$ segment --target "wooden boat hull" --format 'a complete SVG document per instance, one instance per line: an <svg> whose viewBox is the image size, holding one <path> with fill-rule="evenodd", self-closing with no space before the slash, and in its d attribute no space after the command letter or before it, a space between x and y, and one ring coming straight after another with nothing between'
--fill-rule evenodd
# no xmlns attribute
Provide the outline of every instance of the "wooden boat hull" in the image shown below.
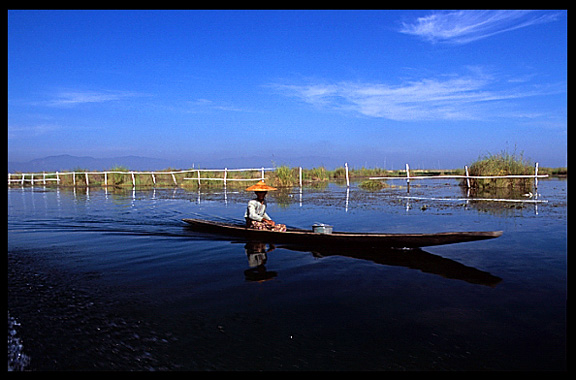
<svg viewBox="0 0 576 380"><path fill-rule="evenodd" d="M406 248L414 248L474 241L495 238L502 235L502 231L451 232L424 234L417 233L401 234L370 233L336 232L329 234L314 233L310 230L292 229L282 232L250 229L242 225L187 218L183 220L192 230L213 234L237 237L266 242L325 246L329 245L348 246L360 246Z"/></svg>

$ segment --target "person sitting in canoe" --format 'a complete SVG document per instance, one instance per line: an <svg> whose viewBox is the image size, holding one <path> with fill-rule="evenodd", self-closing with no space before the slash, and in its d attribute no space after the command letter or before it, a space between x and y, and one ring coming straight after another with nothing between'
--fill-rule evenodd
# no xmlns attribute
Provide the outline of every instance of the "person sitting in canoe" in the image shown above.
<svg viewBox="0 0 576 380"><path fill-rule="evenodd" d="M256 184L246 188L246 191L254 191L257 198L249 201L245 215L246 223L246 227L262 230L269 230L281 232L285 232L287 227L283 224L278 224L273 221L266 212L266 206L265 197L268 191L277 190L277 189L266 184L261 180Z"/></svg>

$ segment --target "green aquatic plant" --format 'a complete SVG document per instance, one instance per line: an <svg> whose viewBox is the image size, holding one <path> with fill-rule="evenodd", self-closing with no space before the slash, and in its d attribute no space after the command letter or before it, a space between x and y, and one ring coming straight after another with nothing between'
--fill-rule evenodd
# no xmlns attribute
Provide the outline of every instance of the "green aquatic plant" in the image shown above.
<svg viewBox="0 0 576 380"><path fill-rule="evenodd" d="M293 186L298 183L298 179L294 169L289 167L285 165L283 165L276 168L274 172L274 178L273 182L276 186L281 187L289 187Z"/></svg>
<svg viewBox="0 0 576 380"><path fill-rule="evenodd" d="M389 186L385 181L379 180L367 180L362 182L358 185L358 186L364 190L369 191L378 191Z"/></svg>
<svg viewBox="0 0 576 380"><path fill-rule="evenodd" d="M488 154L479 158L469 166L469 176L497 176L520 175L534 175L534 167L529 160L525 159L522 153L510 153L505 150L495 154ZM474 196L489 196L507 197L519 195L515 193L525 193L530 191L534 184L534 178L470 178L470 188ZM465 178L460 184L467 187L467 182Z"/></svg>

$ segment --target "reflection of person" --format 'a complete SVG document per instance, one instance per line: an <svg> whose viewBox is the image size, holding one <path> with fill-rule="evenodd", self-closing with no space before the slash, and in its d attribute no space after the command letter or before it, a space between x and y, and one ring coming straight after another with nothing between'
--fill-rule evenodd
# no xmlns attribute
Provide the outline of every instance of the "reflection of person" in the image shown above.
<svg viewBox="0 0 576 380"><path fill-rule="evenodd" d="M247 188L246 191L255 191L256 196L257 198L249 201L245 215L246 223L246 227L262 230L269 230L281 232L286 231L286 226L283 224L276 224L269 216L266 212L266 206L265 197L268 191L272 190L276 190L276 188L265 184L263 179L256 184Z"/></svg>
<svg viewBox="0 0 576 380"><path fill-rule="evenodd" d="M245 251L248 258L250 269L245 270L244 272L246 280L261 282L271 279L277 276L277 272L273 271L267 271L265 267L267 260L267 253L275 249L274 245L270 244L268 251L266 248L266 244L259 242L248 242L245 246Z"/></svg>

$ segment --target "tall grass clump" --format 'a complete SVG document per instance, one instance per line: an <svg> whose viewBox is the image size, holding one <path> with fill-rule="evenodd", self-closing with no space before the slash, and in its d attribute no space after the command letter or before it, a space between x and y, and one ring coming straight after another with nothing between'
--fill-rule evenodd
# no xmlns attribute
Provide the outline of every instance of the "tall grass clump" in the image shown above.
<svg viewBox="0 0 576 380"><path fill-rule="evenodd" d="M472 176L492 176L515 175L527 175L534 174L534 168L529 160L524 158L523 153L510 153L504 150L496 154L488 154L481 157L469 166L469 174ZM476 179L472 178L470 181L471 190L478 192L490 193L492 195L507 196L511 196L516 192L526 192L531 191L533 184L533 178L493 179ZM460 184L466 186L466 180L462 180Z"/></svg>
<svg viewBox="0 0 576 380"><path fill-rule="evenodd" d="M333 171L331 172L330 177L333 179L345 179L346 174L346 170L345 167L338 167Z"/></svg>
<svg viewBox="0 0 576 380"><path fill-rule="evenodd" d="M319 181L324 182L329 180L329 174L325 167L321 166L320 167L316 167L308 170L304 170L303 173L303 179L310 181Z"/></svg>
<svg viewBox="0 0 576 380"><path fill-rule="evenodd" d="M131 183L131 179L129 175L128 174L129 170L127 167L121 166L116 166L112 168L111 167L110 171L117 172L126 172L126 174L116 173L111 173L108 177L108 185L118 186L127 185L129 181L130 185Z"/></svg>
<svg viewBox="0 0 576 380"><path fill-rule="evenodd" d="M296 172L297 168L291 168L285 165L276 168L274 172L274 178L275 176L274 184L279 187L289 187L293 186L298 183L298 176Z"/></svg>

